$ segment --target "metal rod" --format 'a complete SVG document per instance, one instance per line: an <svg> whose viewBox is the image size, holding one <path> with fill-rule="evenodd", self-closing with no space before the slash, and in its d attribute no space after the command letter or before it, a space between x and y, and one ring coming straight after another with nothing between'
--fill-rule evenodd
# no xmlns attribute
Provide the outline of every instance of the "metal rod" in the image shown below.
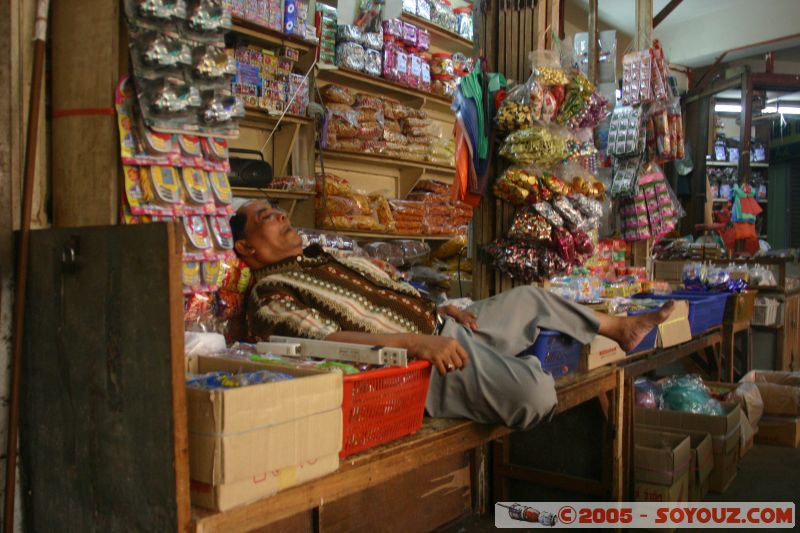
<svg viewBox="0 0 800 533"><path fill-rule="evenodd" d="M38 0L34 33L34 55L30 103L30 112L28 117L20 237L17 258L14 314L14 336L11 389L9 411L4 518L4 532L9 533L14 530L14 510L17 457L17 442L19 419L19 404L26 290L33 190L36 165L36 156L38 140L38 131L45 51L45 42L49 4L48 0Z"/></svg>

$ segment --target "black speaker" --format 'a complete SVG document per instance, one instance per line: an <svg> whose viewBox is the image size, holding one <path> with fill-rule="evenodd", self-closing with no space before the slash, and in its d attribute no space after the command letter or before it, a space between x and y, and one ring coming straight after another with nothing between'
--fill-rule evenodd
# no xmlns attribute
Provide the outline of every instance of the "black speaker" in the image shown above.
<svg viewBox="0 0 800 533"><path fill-rule="evenodd" d="M270 164L264 161L262 152L256 150L229 148L230 154L240 154L254 156L258 158L250 157L236 157L232 155L229 157L231 169L229 176L229 182L232 187L268 188L271 183L273 176L273 170Z"/></svg>

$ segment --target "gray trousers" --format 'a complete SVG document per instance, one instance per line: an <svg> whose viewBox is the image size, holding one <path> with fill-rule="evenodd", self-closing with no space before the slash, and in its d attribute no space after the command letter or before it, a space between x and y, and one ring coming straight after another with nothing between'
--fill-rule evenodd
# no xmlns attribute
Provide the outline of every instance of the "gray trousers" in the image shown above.
<svg viewBox="0 0 800 533"><path fill-rule="evenodd" d="M540 327L560 331L584 344L590 343L598 331L599 323L591 310L540 289L528 286L521 286L475 303L468 309L477 315L479 331L472 331L448 317L440 334L457 340L469 354L468 366L463 370L450 372L443 377L433 370L426 402L426 411L433 417L464 418L483 423L503 424L516 429L527 429L534 426L553 411L557 403L554 381L551 375L543 370L536 356L514 357L534 343Z"/></svg>

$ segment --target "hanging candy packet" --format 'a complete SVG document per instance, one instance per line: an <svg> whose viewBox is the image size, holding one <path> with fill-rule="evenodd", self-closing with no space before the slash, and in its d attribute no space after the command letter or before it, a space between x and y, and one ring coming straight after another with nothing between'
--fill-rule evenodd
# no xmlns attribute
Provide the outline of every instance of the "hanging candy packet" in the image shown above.
<svg viewBox="0 0 800 533"><path fill-rule="evenodd" d="M529 243L535 241L547 241L550 237L550 226L546 219L537 213L531 206L519 210L516 214L513 222L508 234L509 238L525 243Z"/></svg>

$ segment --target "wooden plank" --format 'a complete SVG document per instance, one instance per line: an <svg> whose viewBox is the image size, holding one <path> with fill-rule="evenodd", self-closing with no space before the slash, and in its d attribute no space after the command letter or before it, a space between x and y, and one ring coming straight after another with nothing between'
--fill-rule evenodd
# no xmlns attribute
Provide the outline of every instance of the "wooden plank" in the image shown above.
<svg viewBox="0 0 800 533"><path fill-rule="evenodd" d="M248 531L311 508L323 505L373 487L393 478L452 455L469 450L511 432L509 428L498 426L485 426L461 420L432 419L417 434L348 458L338 472L303 485L289 489L270 498L236 508L224 513L214 513L200 509L194 508L194 525L197 532L221 531L228 532Z"/></svg>
<svg viewBox="0 0 800 533"><path fill-rule="evenodd" d="M658 350L649 354L646 358L630 363L623 362L620 366L625 370L626 377L635 377L656 369L667 364L681 359L699 351L707 347L721 344L722 340L719 328L689 342L680 345L665 349Z"/></svg>
<svg viewBox="0 0 800 533"><path fill-rule="evenodd" d="M557 35L560 39L564 39L563 14L563 0L547 0L549 5L548 10L548 24L550 28L547 35L548 49L555 49L555 43L553 39L553 35Z"/></svg>
<svg viewBox="0 0 800 533"><path fill-rule="evenodd" d="M509 71L507 75L520 82L525 80L520 78L519 69L519 58L520 54L519 45L519 12L514 10L508 12L508 16L510 21L509 35L510 39L509 41L510 45L506 52L510 59Z"/></svg>
<svg viewBox="0 0 800 533"><path fill-rule="evenodd" d="M14 262L12 229L13 225L13 205L18 203L13 193L11 176L18 176L22 173L14 166L15 159L14 154L20 152L13 148L15 144L14 139L18 134L17 128L11 127L14 123L12 118L17 106L13 106L15 87L18 83L13 74L12 63L18 58L18 54L12 52L12 30L16 25L12 23L12 11L10 2L4 2L0 7L0 71L7 74L0 77L0 122L9 126L0 129L0 175L5 176L0 182L0 305L5 294L5 288L11 276Z"/></svg>
<svg viewBox="0 0 800 533"><path fill-rule="evenodd" d="M291 124L281 128L275 134L273 138L273 149L274 171L275 175L280 176L286 175L293 150L299 136L300 124Z"/></svg>
<svg viewBox="0 0 800 533"><path fill-rule="evenodd" d="M168 303L170 334L170 356L172 375L172 403L175 492L177 503L177 531L185 531L191 520L188 445L188 426L186 396L186 377L184 335L184 307L182 270L183 266L182 255L183 250L182 239L182 227L176 223L167 226L167 269L169 290Z"/></svg>
<svg viewBox="0 0 800 533"><path fill-rule="evenodd" d="M368 489L338 500L324 503L319 512L319 531L329 533L345 532L360 533L371 533L377 531L385 533L404 533L416 531L431 531L471 511L470 466L467 452L460 452L415 469ZM387 514L393 518L387 521Z"/></svg>
<svg viewBox="0 0 800 533"><path fill-rule="evenodd" d="M531 70L530 60L527 60L527 55L534 50L535 44L535 12L532 4L529 4L525 9L526 18L525 33L525 38L526 68L526 73L530 74Z"/></svg>
<svg viewBox="0 0 800 533"><path fill-rule="evenodd" d="M163 224L35 231L31 234L31 255L39 259L31 263L23 367L21 449L29 485L23 496L26 508L26 527L35 531L73 530L78 531L184 531L189 517L188 480L182 334L183 329L179 246L170 225ZM69 248L75 250L75 262L63 262L62 257L70 258Z"/></svg>
<svg viewBox="0 0 800 533"><path fill-rule="evenodd" d="M547 44L546 37L549 31L547 8L548 0L538 0L536 4L536 24L537 46L538 49L545 49Z"/></svg>
<svg viewBox="0 0 800 533"><path fill-rule="evenodd" d="M497 38L498 42L496 63L498 71L506 75L507 75L506 60L506 46L507 32L506 23L507 11L504 9L500 9L498 13L498 20L497 24L498 30L498 34Z"/></svg>
<svg viewBox="0 0 800 533"><path fill-rule="evenodd" d="M114 107L114 90L119 80L121 3L102 0L87 0L80 2L53 2L51 14L52 36L52 102L53 114L52 127L53 149L52 167L54 224L60 226L79 226L115 223L119 216L118 137ZM83 113L71 116L59 116L64 111ZM86 35L92 35L93 39L86 39Z"/></svg>
<svg viewBox="0 0 800 533"><path fill-rule="evenodd" d="M484 50L484 54L486 58L489 72L497 71L498 33L499 24L498 23L498 0L490 0L487 4L487 8L485 13L479 15L480 19L480 25L483 37L480 43ZM482 11L478 10L479 14Z"/></svg>

